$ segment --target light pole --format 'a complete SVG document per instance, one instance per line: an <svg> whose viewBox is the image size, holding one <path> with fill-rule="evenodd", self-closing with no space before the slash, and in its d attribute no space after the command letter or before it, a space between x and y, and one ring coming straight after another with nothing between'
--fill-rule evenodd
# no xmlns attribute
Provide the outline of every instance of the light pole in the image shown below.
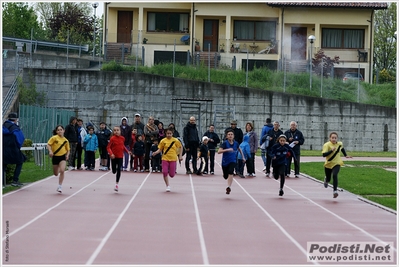
<svg viewBox="0 0 399 267"><path fill-rule="evenodd" d="M310 42L310 47L309 64L310 81L310 92L312 89L312 49L313 43L316 38L314 35L310 35L308 38L308 39Z"/></svg>
<svg viewBox="0 0 399 267"><path fill-rule="evenodd" d="M99 3L98 2L94 2L92 5L94 9L94 19L93 34L93 60L95 56L95 44L96 38L95 34L96 24L96 9L99 5Z"/></svg>

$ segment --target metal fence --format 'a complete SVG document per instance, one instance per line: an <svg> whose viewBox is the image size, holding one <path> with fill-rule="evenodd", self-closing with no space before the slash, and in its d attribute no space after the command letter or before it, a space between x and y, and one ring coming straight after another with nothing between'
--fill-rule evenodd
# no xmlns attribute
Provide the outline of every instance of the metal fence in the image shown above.
<svg viewBox="0 0 399 267"><path fill-rule="evenodd" d="M48 139L52 136L52 132L55 127L60 124L64 126L64 127L69 124L70 117L75 115L74 111L33 106L25 105L19 105L19 123L22 131L27 139L31 139L33 143L47 143Z"/></svg>

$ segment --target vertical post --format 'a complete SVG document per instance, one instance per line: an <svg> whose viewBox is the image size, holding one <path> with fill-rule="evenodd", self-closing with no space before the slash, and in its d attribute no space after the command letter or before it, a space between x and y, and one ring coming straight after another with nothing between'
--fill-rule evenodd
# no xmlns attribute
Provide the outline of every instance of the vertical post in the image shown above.
<svg viewBox="0 0 399 267"><path fill-rule="evenodd" d="M320 76L321 82L321 90L320 88L321 92L321 96L322 98L323 83L323 76L324 62L324 58L322 58L321 61L322 62L321 67L321 78Z"/></svg>
<svg viewBox="0 0 399 267"><path fill-rule="evenodd" d="M67 32L67 64L66 69L68 69L69 65L69 29Z"/></svg>
<svg viewBox="0 0 399 267"><path fill-rule="evenodd" d="M285 93L286 89L286 63L287 65L285 54L283 57L284 74L284 79L283 90Z"/></svg>
<svg viewBox="0 0 399 267"><path fill-rule="evenodd" d="M313 43L316 38L314 35L310 35L308 38L308 39L310 42L310 46L309 63L309 69L310 79L309 77L310 81L310 92L312 89L312 51Z"/></svg>
<svg viewBox="0 0 399 267"><path fill-rule="evenodd" d="M248 87L248 71L249 57L248 49L247 48L247 53L246 68L246 87Z"/></svg>
<svg viewBox="0 0 399 267"><path fill-rule="evenodd" d="M175 77L175 61L176 45L176 39L174 39L174 43L173 58L173 62L172 71L173 69L172 77Z"/></svg>
<svg viewBox="0 0 399 267"><path fill-rule="evenodd" d="M208 43L208 82L210 82L210 43Z"/></svg>
<svg viewBox="0 0 399 267"><path fill-rule="evenodd" d="M360 75L360 64L358 64L358 77L357 82L358 94L357 101L359 104L360 100L360 77L359 79Z"/></svg>
<svg viewBox="0 0 399 267"><path fill-rule="evenodd" d="M96 26L96 8L97 8L99 4L98 2L94 2L92 5L94 9L94 13L93 28L93 60L95 56L95 46L96 38L95 34Z"/></svg>
<svg viewBox="0 0 399 267"><path fill-rule="evenodd" d="M33 28L31 28L31 40L30 55L30 61L31 63L29 64L32 64L32 59L33 61L32 57L33 43Z"/></svg>

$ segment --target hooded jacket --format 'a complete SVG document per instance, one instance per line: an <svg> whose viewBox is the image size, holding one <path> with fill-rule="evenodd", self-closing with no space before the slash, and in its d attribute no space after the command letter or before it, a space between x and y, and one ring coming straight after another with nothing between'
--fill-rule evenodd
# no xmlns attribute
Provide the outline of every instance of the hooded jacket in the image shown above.
<svg viewBox="0 0 399 267"><path fill-rule="evenodd" d="M125 139L124 145L127 146L129 146L131 143L132 139L131 134L132 136L132 130L131 126L128 125L128 121L129 122L127 117L123 117L121 120L121 126L120 124L121 130L121 137L122 135ZM124 120L126 120L126 125L123 125L122 122Z"/></svg>
<svg viewBox="0 0 399 267"><path fill-rule="evenodd" d="M243 153L245 158L244 159L247 160L250 158L251 158L251 154L249 142L249 135L245 135L243 139L243 141L239 146ZM239 152L237 158L241 160L243 159L242 156Z"/></svg>

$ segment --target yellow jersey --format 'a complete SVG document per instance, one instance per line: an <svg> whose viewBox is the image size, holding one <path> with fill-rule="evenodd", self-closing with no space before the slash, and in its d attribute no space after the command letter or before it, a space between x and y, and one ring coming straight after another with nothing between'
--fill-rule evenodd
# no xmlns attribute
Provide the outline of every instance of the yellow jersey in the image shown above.
<svg viewBox="0 0 399 267"><path fill-rule="evenodd" d="M332 150L335 146L336 150L326 157L326 160L324 166L327 168L332 169L334 166L339 165L344 165L344 164L341 158L340 154L343 147L343 146L342 142L338 142L335 144L334 145L331 141L327 141L323 146L322 154ZM332 160L330 160L336 152L338 153L336 155ZM337 152L337 150L339 146L339 151Z"/></svg>

